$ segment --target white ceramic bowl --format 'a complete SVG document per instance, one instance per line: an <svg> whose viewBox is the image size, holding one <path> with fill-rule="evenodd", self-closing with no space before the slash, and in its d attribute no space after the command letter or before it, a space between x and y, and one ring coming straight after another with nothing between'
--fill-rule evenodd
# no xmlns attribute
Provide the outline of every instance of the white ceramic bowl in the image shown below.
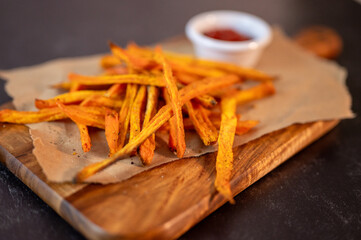
<svg viewBox="0 0 361 240"><path fill-rule="evenodd" d="M263 20L253 15L247 13L232 11L221 10L202 13L191 18L186 25L186 36L190 39L194 46L196 55L200 58L210 59L228 62L247 67L253 67L257 62L263 50L269 43L271 39L271 30L268 24ZM230 29L250 37L252 40L235 42L218 40L206 36L202 33L216 29Z"/></svg>

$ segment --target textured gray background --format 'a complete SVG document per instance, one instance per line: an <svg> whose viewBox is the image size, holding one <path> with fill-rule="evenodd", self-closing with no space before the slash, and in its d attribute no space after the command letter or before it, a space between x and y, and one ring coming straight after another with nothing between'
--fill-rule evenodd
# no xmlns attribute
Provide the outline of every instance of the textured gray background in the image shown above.
<svg viewBox="0 0 361 240"><path fill-rule="evenodd" d="M204 11L219 9L231 9L249 12L260 16L270 23L280 25L290 36L303 27L314 24L324 24L334 28L344 37L345 49L337 61L349 70L347 82L354 99L353 109L356 113L360 113L361 87L361 5L351 0L265 0L243 1L221 0L204 1L198 0L174 1L101 1L97 0L57 1L34 0L30 1L10 1L0 0L0 69L5 69L40 63L54 58L87 55L108 51L106 41L111 40L123 45L132 40L140 44L150 44L183 33L185 23L191 16ZM236 197L236 205L227 204L202 221L181 237L181 239L361 239L361 121L358 117L352 120L345 120L328 134L295 156ZM0 163L0 239L81 239L84 238L69 225L4 167ZM11 100L4 91L4 82L0 80L0 104Z"/></svg>

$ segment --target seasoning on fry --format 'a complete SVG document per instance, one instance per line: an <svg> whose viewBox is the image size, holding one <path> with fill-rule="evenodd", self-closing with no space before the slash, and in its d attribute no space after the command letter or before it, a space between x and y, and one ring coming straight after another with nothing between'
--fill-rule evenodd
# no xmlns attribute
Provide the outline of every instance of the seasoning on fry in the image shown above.
<svg viewBox="0 0 361 240"><path fill-rule="evenodd" d="M163 55L161 48L156 48L155 53L156 51L156 56L157 60L161 63L163 67L164 77L172 108L174 115L174 122L175 126L176 142L176 147L177 155L180 159L184 155L186 147L185 140L185 136L183 122L182 108L175 80L173 76L171 68Z"/></svg>
<svg viewBox="0 0 361 240"><path fill-rule="evenodd" d="M76 123L77 126L79 130L80 134L81 143L83 151L85 152L89 152L91 149L91 139L89 135L88 127L86 125L78 123Z"/></svg>
<svg viewBox="0 0 361 240"><path fill-rule="evenodd" d="M231 174L233 167L233 154L232 147L237 124L236 111L236 99L233 97L225 97L221 102L222 113L221 118L221 123L218 141L218 151L216 161L216 175L215 186L219 193L221 193L230 203L234 203L234 201L231 190L230 183Z"/></svg>
<svg viewBox="0 0 361 240"><path fill-rule="evenodd" d="M39 109L48 108L57 106L55 102L60 102L64 104L78 103L79 102L85 99L90 96L100 96L106 93L104 92L106 91L99 91L85 90L83 91L78 91L66 93L59 95L54 98L46 100L35 99L35 106Z"/></svg>
<svg viewBox="0 0 361 240"><path fill-rule="evenodd" d="M119 131L118 148L122 148L124 146L128 130L130 118L131 109L137 92L138 86L133 84L128 84L126 92L126 95L121 109L119 113L119 124L120 122Z"/></svg>
<svg viewBox="0 0 361 240"><path fill-rule="evenodd" d="M107 109L105 115L105 134L109 149L109 156L111 156L116 152L118 147L119 127L119 116L117 111L109 109Z"/></svg>
<svg viewBox="0 0 361 240"><path fill-rule="evenodd" d="M151 119L154 115L156 112L159 92L158 88L157 88L153 86L148 86L147 89L148 94L147 97L147 103L143 124L143 128L145 128L149 123ZM144 165L149 165L153 159L155 147L155 133L153 133L139 146L139 150L138 152L141 160Z"/></svg>
<svg viewBox="0 0 361 240"><path fill-rule="evenodd" d="M137 135L138 135L141 129L141 117L146 98L146 86L142 85L139 89L136 96L131 108L130 113L130 124L129 141L130 141Z"/></svg>
<svg viewBox="0 0 361 240"><path fill-rule="evenodd" d="M192 103L191 101L186 103L186 106L188 110L188 114L193 124L195 129L205 145L210 145L216 142L217 141L218 133L216 129L213 125L213 124L204 119L205 115L204 115L202 110L199 106L195 108Z"/></svg>

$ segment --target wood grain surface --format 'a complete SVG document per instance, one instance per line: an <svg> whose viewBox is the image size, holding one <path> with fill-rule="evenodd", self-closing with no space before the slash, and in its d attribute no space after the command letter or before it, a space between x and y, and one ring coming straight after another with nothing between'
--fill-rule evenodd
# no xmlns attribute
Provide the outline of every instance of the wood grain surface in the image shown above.
<svg viewBox="0 0 361 240"><path fill-rule="evenodd" d="M0 159L11 171L67 221L89 239L165 239L176 238L225 203L225 199L215 191L213 184L215 177L215 153L207 154L200 157L183 159L163 165L137 175L120 183L104 185L96 184L56 184L48 182L32 153L33 145L27 126L12 124L2 124L0 128ZM338 120L293 125L284 129L274 132L234 149L234 169L231 184L234 195L239 193L306 146L314 141L338 124Z"/></svg>

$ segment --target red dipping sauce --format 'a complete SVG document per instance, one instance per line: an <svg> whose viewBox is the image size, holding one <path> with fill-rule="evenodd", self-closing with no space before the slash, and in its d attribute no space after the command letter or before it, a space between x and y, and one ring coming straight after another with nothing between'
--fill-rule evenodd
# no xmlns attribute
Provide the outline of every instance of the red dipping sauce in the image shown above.
<svg viewBox="0 0 361 240"><path fill-rule="evenodd" d="M241 41L246 41L251 40L251 38L245 35L239 33L231 29L215 29L202 33L206 36L217 40L230 41L234 42Z"/></svg>

